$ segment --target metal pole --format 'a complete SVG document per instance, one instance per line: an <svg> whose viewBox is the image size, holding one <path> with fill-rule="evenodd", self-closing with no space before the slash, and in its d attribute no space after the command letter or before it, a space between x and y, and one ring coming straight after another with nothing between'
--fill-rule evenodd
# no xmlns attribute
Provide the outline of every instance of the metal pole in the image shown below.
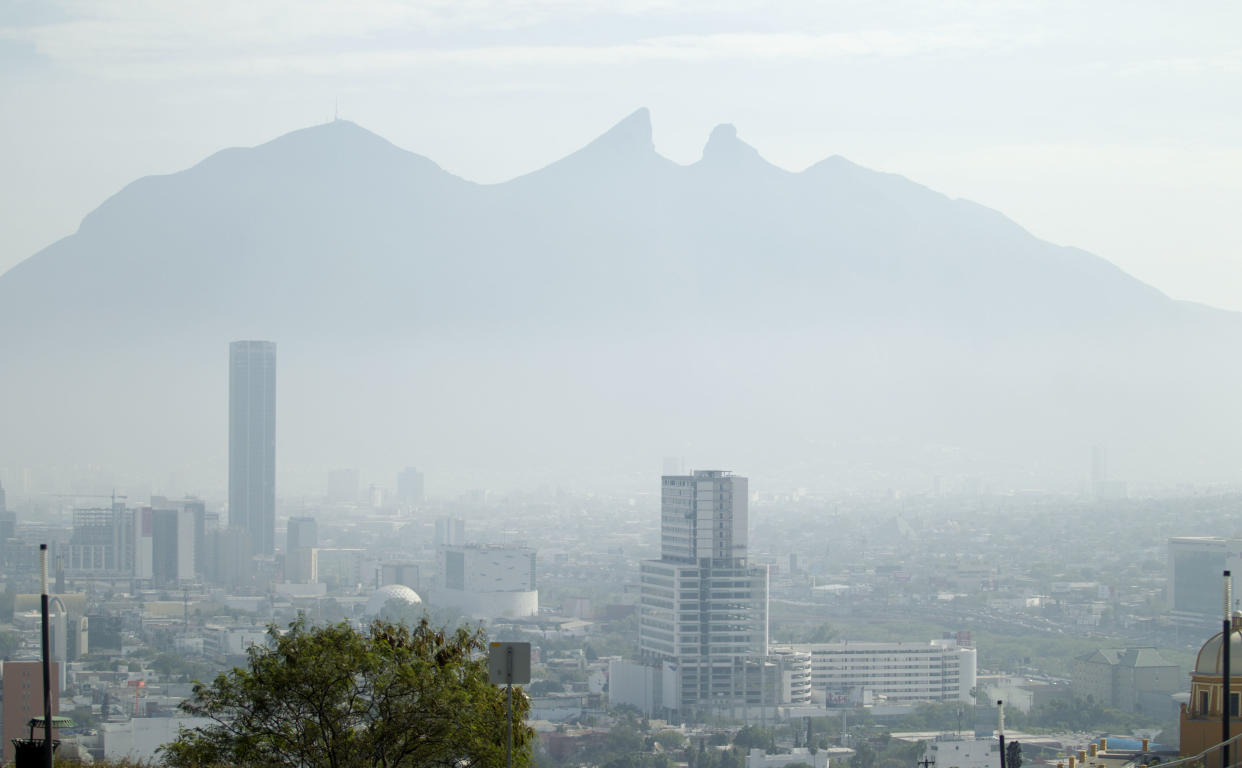
<svg viewBox="0 0 1242 768"><path fill-rule="evenodd" d="M1229 758L1229 747L1227 743L1230 737L1230 712L1232 700L1230 667L1232 638L1232 619L1231 571L1225 569L1223 573L1224 583L1224 610L1222 640L1222 668L1223 678L1222 711L1222 743L1221 762L1222 768L1226 768L1230 765Z"/></svg>
<svg viewBox="0 0 1242 768"><path fill-rule="evenodd" d="M47 544L40 544L41 572L42 661L44 727L43 760L44 768L53 768L53 749L51 729L52 721L49 628L48 560Z"/></svg>
<svg viewBox="0 0 1242 768"><path fill-rule="evenodd" d="M998 714L998 734L999 742L1000 768L1006 768L1005 738L1004 735L1004 723L1003 700L997 700Z"/></svg>
<svg viewBox="0 0 1242 768"><path fill-rule="evenodd" d="M506 722L507 730L506 753L506 768L512 768L512 744L513 740L512 729L513 716L512 713L512 684L514 663L513 656L514 650L512 646L508 646L506 651L507 699L507 718Z"/></svg>

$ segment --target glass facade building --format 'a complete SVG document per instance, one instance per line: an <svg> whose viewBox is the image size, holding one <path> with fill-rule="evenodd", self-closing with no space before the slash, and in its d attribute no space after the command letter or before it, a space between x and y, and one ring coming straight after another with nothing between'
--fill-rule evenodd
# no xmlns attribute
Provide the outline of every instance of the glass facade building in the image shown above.
<svg viewBox="0 0 1242 768"><path fill-rule="evenodd" d="M276 344L268 341L237 341L230 344L229 391L229 527L246 531L252 554L269 555L274 552L275 522L275 426Z"/></svg>

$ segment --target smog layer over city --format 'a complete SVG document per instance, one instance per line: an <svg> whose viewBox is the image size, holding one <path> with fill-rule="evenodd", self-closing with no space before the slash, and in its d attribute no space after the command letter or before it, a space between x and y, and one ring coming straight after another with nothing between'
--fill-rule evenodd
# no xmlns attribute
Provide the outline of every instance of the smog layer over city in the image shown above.
<svg viewBox="0 0 1242 768"><path fill-rule="evenodd" d="M320 0L193 3L10 0L0 13L0 764L223 766L538 766L542 768L1056 768L1234 767L1242 754L1242 614L1233 593L1242 555L1242 23L1237 3L829 2Z"/></svg>

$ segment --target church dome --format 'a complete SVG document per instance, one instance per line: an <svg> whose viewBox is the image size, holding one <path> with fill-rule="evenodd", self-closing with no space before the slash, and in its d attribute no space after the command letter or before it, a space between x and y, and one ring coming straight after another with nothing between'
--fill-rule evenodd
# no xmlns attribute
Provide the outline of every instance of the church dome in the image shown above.
<svg viewBox="0 0 1242 768"><path fill-rule="evenodd" d="M382 614L387 606L391 608L390 601L395 601L398 606L402 608L413 607L421 605L422 601L418 594L406 585L392 584L380 588L374 592L368 600L365 609L368 616L383 618Z"/></svg>
<svg viewBox="0 0 1242 768"><path fill-rule="evenodd" d="M1214 635L1204 644L1198 654L1194 670L1195 674L1219 676L1223 674L1222 638L1223 632ZM1235 614L1232 620L1230 636L1231 677L1236 676L1242 679L1242 616Z"/></svg>

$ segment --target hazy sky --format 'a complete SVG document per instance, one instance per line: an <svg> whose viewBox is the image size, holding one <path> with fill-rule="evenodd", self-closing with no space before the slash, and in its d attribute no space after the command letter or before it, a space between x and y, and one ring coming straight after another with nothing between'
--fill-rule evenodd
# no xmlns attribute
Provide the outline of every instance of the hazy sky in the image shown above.
<svg viewBox="0 0 1242 768"><path fill-rule="evenodd" d="M672 0L430 0L426 1L220 0L175 3L164 0L2 0L0 18L0 272L75 229L82 216L135 177L179 170L226 146L252 145L340 114L468 179L495 182L535 169L577 148L639 106L651 107L657 150L680 163L696 160L713 124L730 122L771 161L795 171L833 153L999 209L1043 238L1092 250L1175 297L1242 310L1242 3L1228 1L967 2Z"/></svg>

